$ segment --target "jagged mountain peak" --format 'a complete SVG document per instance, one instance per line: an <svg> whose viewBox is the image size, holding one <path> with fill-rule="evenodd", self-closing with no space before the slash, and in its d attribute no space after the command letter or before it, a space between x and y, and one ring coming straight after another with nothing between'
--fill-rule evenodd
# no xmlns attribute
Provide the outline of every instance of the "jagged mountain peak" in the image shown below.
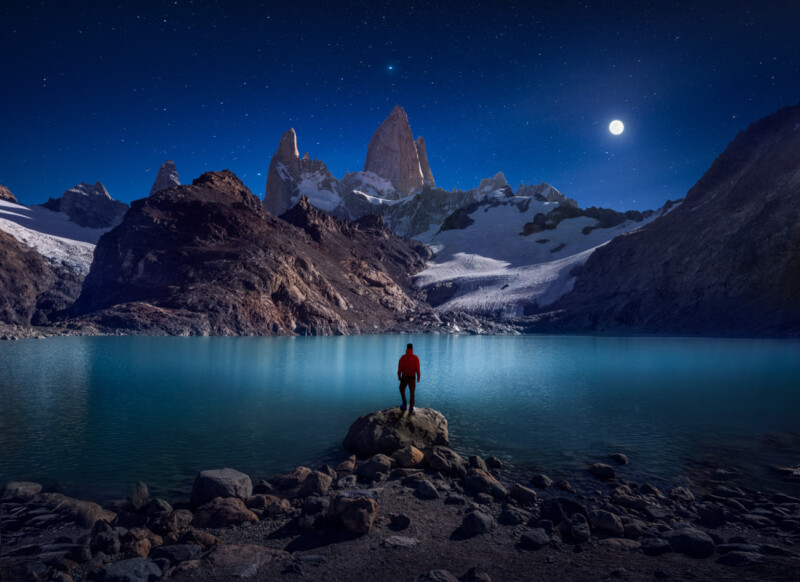
<svg viewBox="0 0 800 582"><path fill-rule="evenodd" d="M129 206L113 199L100 180L93 184L82 182L64 192L60 198L51 198L41 206L50 210L67 214L71 221L83 227L94 228L106 228L118 225Z"/></svg>
<svg viewBox="0 0 800 582"><path fill-rule="evenodd" d="M408 120L405 110L398 105L381 124L370 139L364 168L364 172L372 172L378 176L390 181L394 187L401 195L406 196L420 190L424 185L425 181L419 155Z"/></svg>
<svg viewBox="0 0 800 582"><path fill-rule="evenodd" d="M166 160L159 169L149 195L151 196L157 192L175 186L179 186L180 184L174 160Z"/></svg>

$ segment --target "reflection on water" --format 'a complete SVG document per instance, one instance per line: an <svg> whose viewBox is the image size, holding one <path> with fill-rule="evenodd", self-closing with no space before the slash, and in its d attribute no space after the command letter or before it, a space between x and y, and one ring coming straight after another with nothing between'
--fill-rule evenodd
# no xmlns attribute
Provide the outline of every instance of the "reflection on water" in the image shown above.
<svg viewBox="0 0 800 582"><path fill-rule="evenodd" d="M499 456L520 465L544 470L555 476L572 476L575 469L617 450L630 455L632 473L655 480L677 478L696 462L712 460L745 468L756 483L769 480L768 463L797 464L800 448L764 445L763 435L772 431L800 434L800 343L784 341L656 338L542 337L361 336L321 338L61 338L0 343L0 481L19 479L44 481L72 493L96 496L120 495L132 480L144 479L154 493L169 496L188 489L196 471L229 465L261 478L303 464L315 465L343 457L341 442L352 420L366 412L399 404L395 370L407 341L413 341L422 363L422 379L417 390L417 404L441 410L449 420L452 444L460 452Z"/></svg>

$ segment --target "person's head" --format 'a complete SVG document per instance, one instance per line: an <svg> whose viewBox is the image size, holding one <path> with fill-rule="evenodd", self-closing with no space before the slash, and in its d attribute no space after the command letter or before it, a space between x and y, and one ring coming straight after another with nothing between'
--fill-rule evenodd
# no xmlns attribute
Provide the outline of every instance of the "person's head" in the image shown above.
<svg viewBox="0 0 800 582"><path fill-rule="evenodd" d="M407 350L413 350L413 345L412 343L408 343L407 346Z"/></svg>

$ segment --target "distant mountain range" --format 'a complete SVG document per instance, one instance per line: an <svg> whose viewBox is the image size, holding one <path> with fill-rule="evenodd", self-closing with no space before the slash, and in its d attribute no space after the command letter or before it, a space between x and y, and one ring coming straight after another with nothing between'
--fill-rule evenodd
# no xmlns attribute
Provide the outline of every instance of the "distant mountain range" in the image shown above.
<svg viewBox="0 0 800 582"><path fill-rule="evenodd" d="M436 186L422 136L414 140L405 111L397 106L370 139L364 170L336 179L322 161L299 155L295 131L284 132L270 163L264 200L260 202L230 171L211 172L182 187L171 159L162 165L149 196L128 206L113 200L101 183L81 184L37 208L19 205L11 192L0 186L0 231L4 231L0 272L0 322L27 325L57 324L93 332L226 335L337 334L435 330L481 332L534 331L756 335L797 335L800 320L800 105L785 108L740 133L683 201L669 202L656 211L623 213L601 208L583 208L548 184L521 186L514 193L501 172L470 190L448 192Z"/></svg>

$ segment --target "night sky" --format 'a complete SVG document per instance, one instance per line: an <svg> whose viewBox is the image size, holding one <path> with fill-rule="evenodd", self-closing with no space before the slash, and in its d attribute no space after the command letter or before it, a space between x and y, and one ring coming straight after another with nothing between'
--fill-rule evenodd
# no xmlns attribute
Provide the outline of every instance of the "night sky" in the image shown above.
<svg viewBox="0 0 800 582"><path fill-rule="evenodd" d="M362 169L370 136L397 103L406 109L414 135L424 135L436 184L446 189L476 187L480 179L503 170L510 184L549 182L583 206L598 205L621 210L655 208L684 195L737 133L759 118L800 100L800 2L777 2L429 2L215 2L178 0L173 2L4 2L0 12L0 136L0 180L25 204L40 203L79 182L103 181L113 197L127 202L147 195L162 161L174 158L183 184L209 170L232 169L256 195L263 197L268 164L283 131L295 127L300 150L324 161L336 177ZM624 121L625 133L611 136L607 125L615 118Z"/></svg>

